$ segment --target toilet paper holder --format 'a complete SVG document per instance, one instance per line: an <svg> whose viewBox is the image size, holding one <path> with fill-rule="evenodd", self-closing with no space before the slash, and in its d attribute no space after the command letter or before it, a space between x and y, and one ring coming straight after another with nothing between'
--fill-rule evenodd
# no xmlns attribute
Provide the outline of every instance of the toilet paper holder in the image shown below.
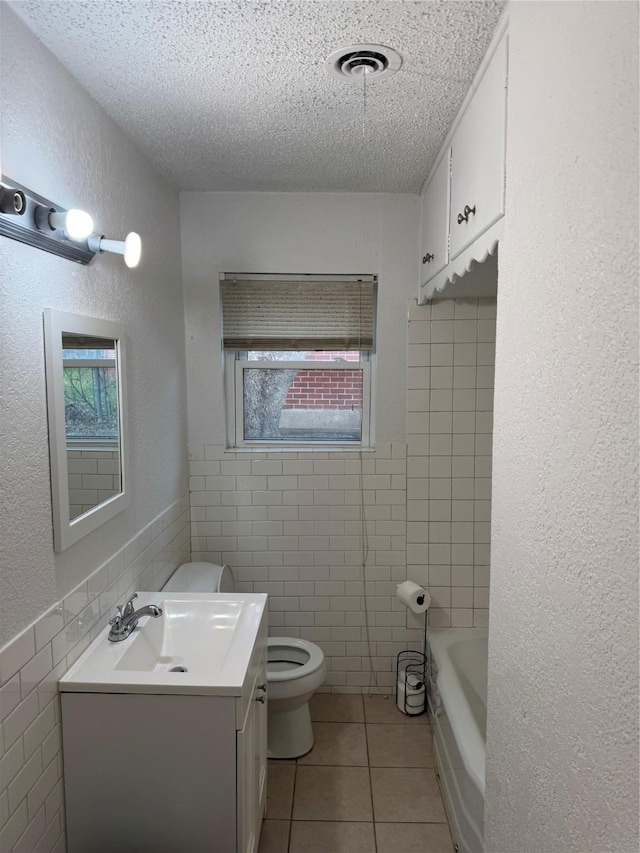
<svg viewBox="0 0 640 853"><path fill-rule="evenodd" d="M426 697L427 681L427 658L425 654L411 650L403 650L397 654L395 695L397 707L404 713L413 716L423 714L427 709Z"/></svg>

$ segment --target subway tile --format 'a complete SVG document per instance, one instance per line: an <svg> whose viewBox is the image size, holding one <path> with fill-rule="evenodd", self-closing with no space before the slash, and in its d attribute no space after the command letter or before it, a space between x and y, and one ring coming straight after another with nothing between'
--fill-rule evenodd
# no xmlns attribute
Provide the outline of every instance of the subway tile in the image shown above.
<svg viewBox="0 0 640 853"><path fill-rule="evenodd" d="M452 587L456 587L460 586L465 587L470 587L475 584L474 575L474 570L472 565L452 565L451 570L451 581ZM452 553L452 555L452 561L454 558Z"/></svg>
<svg viewBox="0 0 640 853"><path fill-rule="evenodd" d="M460 342L453 345L453 361L451 362L455 367L462 366L473 366L479 363L477 357L477 344L473 343L464 343Z"/></svg>
<svg viewBox="0 0 640 853"><path fill-rule="evenodd" d="M485 366L495 365L495 341L493 342L482 342L477 344L477 364Z"/></svg>
<svg viewBox="0 0 640 853"><path fill-rule="evenodd" d="M454 322L454 339L456 343L476 342L478 339L478 321L474 319L456 319Z"/></svg>
<svg viewBox="0 0 640 853"><path fill-rule="evenodd" d="M453 392L453 408L454 412L476 411L476 396L478 392L474 389L455 389Z"/></svg>
<svg viewBox="0 0 640 853"><path fill-rule="evenodd" d="M431 304L431 320L451 320L454 318L455 306L454 300L448 299L444 299L442 300L434 300Z"/></svg>
<svg viewBox="0 0 640 853"><path fill-rule="evenodd" d="M55 726L55 704L52 700L47 707L38 715L36 719L24 732L23 737L25 759L28 759L42 744L45 739Z"/></svg>
<svg viewBox="0 0 640 853"><path fill-rule="evenodd" d="M473 627L473 609L451 608L450 615L451 623L451 627Z"/></svg>
<svg viewBox="0 0 640 853"><path fill-rule="evenodd" d="M23 744L22 739L19 739L6 753L0 761L0 791L7 788L8 786L24 766L25 760Z"/></svg>
<svg viewBox="0 0 640 853"><path fill-rule="evenodd" d="M20 837L27 827L28 821L27 805L25 799L9 818L4 826L0 831L0 850L5 851L11 851Z"/></svg>
<svg viewBox="0 0 640 853"><path fill-rule="evenodd" d="M315 493L308 490L287 490L282 493L282 503L285 505L292 505L297 507L304 505L313 505L315 494L324 494L321 492Z"/></svg>
<svg viewBox="0 0 640 853"><path fill-rule="evenodd" d="M407 363L408 367L424 367L430 365L431 347L430 343L412 344L414 343L408 345L408 352Z"/></svg>
<svg viewBox="0 0 640 853"><path fill-rule="evenodd" d="M454 320L431 320L430 340L432 345L447 344L453 343L454 339Z"/></svg>
<svg viewBox="0 0 640 853"><path fill-rule="evenodd" d="M32 818L29 812L29 823L27 828L18 841L14 849L17 851L35 851L39 840L46 830L46 818L44 804L36 813Z"/></svg>
<svg viewBox="0 0 640 853"><path fill-rule="evenodd" d="M53 759L45 769L31 789L28 794L28 809L29 815L34 814L44 803L46 799L53 790L59 778L57 759Z"/></svg>
<svg viewBox="0 0 640 853"><path fill-rule="evenodd" d="M4 684L18 672L35 654L35 634L33 626L23 632L0 651L0 685Z"/></svg>
<svg viewBox="0 0 640 853"><path fill-rule="evenodd" d="M0 721L4 720L18 705L21 701L20 676L17 674L7 682L0 690Z"/></svg>
<svg viewBox="0 0 640 853"><path fill-rule="evenodd" d="M454 343L439 343L430 345L430 360L431 366L449 366L454 364Z"/></svg>
<svg viewBox="0 0 640 853"><path fill-rule="evenodd" d="M495 297L489 297L485 298L478 299L478 317L482 319L492 318L496 318L497 312L497 301Z"/></svg>
<svg viewBox="0 0 640 853"><path fill-rule="evenodd" d="M62 807L64 803L63 794L63 784L62 780L59 780L45 801L46 819L49 824L55 818L57 813Z"/></svg>
<svg viewBox="0 0 640 853"><path fill-rule="evenodd" d="M36 718L39 712L38 697L37 691L35 690L30 694L3 720L3 731L5 746L6 750L16 742L16 741Z"/></svg>
<svg viewBox="0 0 640 853"><path fill-rule="evenodd" d="M419 366L421 367L407 367L407 390L421 390L428 389L430 385L429 369L426 367Z"/></svg>
<svg viewBox="0 0 640 853"><path fill-rule="evenodd" d="M42 774L42 763L40 751L37 751L24 765L15 777L8 787L9 805L10 812L15 811Z"/></svg>
<svg viewBox="0 0 640 853"><path fill-rule="evenodd" d="M454 300L454 316L456 320L475 320L478 316L478 300L474 299L459 299Z"/></svg>
<svg viewBox="0 0 640 853"><path fill-rule="evenodd" d="M410 321L408 325L408 341L409 345L414 344L422 344L430 342L430 322L428 321Z"/></svg>
<svg viewBox="0 0 640 853"><path fill-rule="evenodd" d="M268 519L271 520L283 521L288 520L297 520L299 516L298 506L295 503L290 505L272 505L268 507Z"/></svg>
<svg viewBox="0 0 640 853"><path fill-rule="evenodd" d="M61 603L57 603L44 614L40 618L35 625L35 647L36 651L40 651L64 626L64 611Z"/></svg>
<svg viewBox="0 0 640 853"><path fill-rule="evenodd" d="M496 338L496 323L494 319L479 319L477 324L478 342L495 342Z"/></svg>

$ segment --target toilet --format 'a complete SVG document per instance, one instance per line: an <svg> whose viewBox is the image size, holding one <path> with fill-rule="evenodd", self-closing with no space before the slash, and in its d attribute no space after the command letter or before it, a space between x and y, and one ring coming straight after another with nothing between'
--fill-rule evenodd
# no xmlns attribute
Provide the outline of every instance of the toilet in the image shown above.
<svg viewBox="0 0 640 853"><path fill-rule="evenodd" d="M267 673L268 689L268 757L278 759L287 759L299 757L310 751L314 742L309 706L309 701L315 690L323 684L326 676L326 665L323 651L315 643L292 637L273 637L268 639Z"/></svg>
<svg viewBox="0 0 640 853"><path fill-rule="evenodd" d="M320 647L309 641L287 637L273 637L268 639L267 665L268 699L268 754L270 758L289 759L298 757L310 751L314 742L309 706L309 701L314 691L323 684L326 676L326 665L324 655ZM180 565L163 588L163 592L235 592L235 583L230 568L205 562L190 562Z"/></svg>

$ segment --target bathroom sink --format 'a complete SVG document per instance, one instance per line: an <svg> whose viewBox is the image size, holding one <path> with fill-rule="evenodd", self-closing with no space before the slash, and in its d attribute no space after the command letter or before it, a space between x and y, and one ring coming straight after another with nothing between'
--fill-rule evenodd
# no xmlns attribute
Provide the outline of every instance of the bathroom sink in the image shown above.
<svg viewBox="0 0 640 853"><path fill-rule="evenodd" d="M136 609L148 604L156 604L164 612L158 617L142 616L134 632L125 640L115 643L107 641L108 627L103 631L60 681L61 691L176 693L227 695L240 695L246 670L252 653L267 597L263 594L189 593L143 593L137 594Z"/></svg>

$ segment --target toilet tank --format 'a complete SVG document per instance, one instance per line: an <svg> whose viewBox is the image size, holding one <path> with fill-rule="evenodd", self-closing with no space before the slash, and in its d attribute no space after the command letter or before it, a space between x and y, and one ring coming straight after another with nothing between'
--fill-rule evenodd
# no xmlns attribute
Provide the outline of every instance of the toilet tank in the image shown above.
<svg viewBox="0 0 640 853"><path fill-rule="evenodd" d="M167 592L193 592L197 593L224 592L235 593L235 584L233 576L228 565L221 566L206 562L189 562L179 566L163 588Z"/></svg>

